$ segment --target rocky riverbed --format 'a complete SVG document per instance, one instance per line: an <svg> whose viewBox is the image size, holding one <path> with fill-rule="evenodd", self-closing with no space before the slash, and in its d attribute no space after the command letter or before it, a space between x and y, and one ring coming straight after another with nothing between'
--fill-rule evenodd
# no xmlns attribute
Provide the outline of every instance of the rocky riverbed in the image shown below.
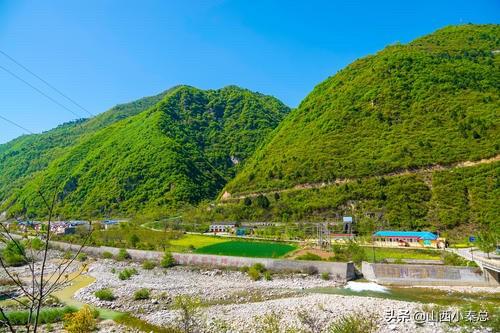
<svg viewBox="0 0 500 333"><path fill-rule="evenodd" d="M357 314L369 320L377 327L378 332L448 332L460 331L443 323L431 322L417 324L413 319L414 314L422 312L422 305L418 303L367 297L348 296L307 293L302 291L310 288L338 286L337 282L324 280L317 276L299 275L274 275L272 280L253 281L244 273L237 271L213 270L203 270L184 267L175 267L167 270L159 268L145 270L135 263L100 260L90 265L89 274L97 281L76 293L75 298L83 302L98 306L131 313L150 323L161 326L177 325L181 320L180 311L172 309L172 300L179 295L188 295L200 298L203 305L196 313L195 324L201 332L261 332L272 326L279 326L281 330L294 329L307 332L323 332L333 323L346 315ZM116 297L114 301L102 301L96 298L94 292L104 288L110 288ZM120 280L117 273L126 268L134 268L139 272L128 280ZM142 288L150 289L150 300L133 300L134 292ZM388 321L388 311L395 310L393 319Z"/></svg>

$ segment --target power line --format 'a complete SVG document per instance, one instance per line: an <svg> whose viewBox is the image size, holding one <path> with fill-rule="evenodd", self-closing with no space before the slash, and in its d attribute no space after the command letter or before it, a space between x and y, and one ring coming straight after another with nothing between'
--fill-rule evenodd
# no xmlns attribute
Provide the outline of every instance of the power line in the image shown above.
<svg viewBox="0 0 500 333"><path fill-rule="evenodd" d="M0 68L15 78L19 80L27 85L48 99L54 103L68 111L74 115L78 118L84 118L75 112L59 102L39 89L20 77L11 71L4 67L0 65Z"/></svg>
<svg viewBox="0 0 500 333"><path fill-rule="evenodd" d="M5 53L4 51L0 50L1 55L2 54L16 64L35 77L41 81L46 85L55 91L75 105L87 113L91 116L95 116L92 113L78 103L73 99L68 96L51 84L29 69L25 66L23 65L12 57Z"/></svg>
<svg viewBox="0 0 500 333"><path fill-rule="evenodd" d="M30 134L35 134L35 133L28 129L11 120L8 119L1 115L0 114L0 118L9 123L29 133Z"/></svg>

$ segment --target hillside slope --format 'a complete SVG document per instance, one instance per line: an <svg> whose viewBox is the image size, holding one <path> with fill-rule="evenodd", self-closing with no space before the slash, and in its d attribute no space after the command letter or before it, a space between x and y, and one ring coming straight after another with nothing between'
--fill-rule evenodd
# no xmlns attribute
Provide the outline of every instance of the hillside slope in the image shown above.
<svg viewBox="0 0 500 333"><path fill-rule="evenodd" d="M365 232L376 228L425 229L451 232L454 236L489 225L492 230L500 230L500 214L497 203L500 192L500 128L500 25L464 25L445 28L405 45L391 45L375 55L358 60L317 86L294 111L289 114L276 130L270 141L253 155L238 174L221 192L221 203L206 216L192 211L190 218L198 220L215 219L294 221L336 220L344 214L356 216ZM462 163L483 160L487 162Z"/></svg>
<svg viewBox="0 0 500 333"><path fill-rule="evenodd" d="M226 190L232 194L293 187L298 184L314 182L331 182L338 178L352 178L386 174L397 170L492 157L500 152L500 54L494 51L500 50L500 25L465 25L445 28L408 44L390 46L375 55L360 59L318 85L284 121L271 141L254 155L243 170L227 185Z"/></svg>
<svg viewBox="0 0 500 333"><path fill-rule="evenodd" d="M113 123L83 137L74 145L66 149L44 169L34 174L26 184L7 198L3 205L10 215L40 216L44 214L42 202L36 192L39 188L45 193L59 192L56 213L66 217L99 216L118 214L132 214L145 210L166 209L212 197L218 192L235 170L238 162L249 156L288 112L288 108L276 99L236 87L228 87L218 90L203 91L192 87L180 86L169 91L163 99L147 110Z"/></svg>
<svg viewBox="0 0 500 333"><path fill-rule="evenodd" d="M98 130L107 126L117 121L137 114L145 110L159 102L165 95L168 91L157 95L140 99L129 103L117 105L109 110L92 118L79 120L63 124L53 129L40 134L28 135L24 135L0 146L0 203L16 189L20 188L31 178L33 174L47 167L48 164L63 153L67 147L74 145L84 136L93 134Z"/></svg>

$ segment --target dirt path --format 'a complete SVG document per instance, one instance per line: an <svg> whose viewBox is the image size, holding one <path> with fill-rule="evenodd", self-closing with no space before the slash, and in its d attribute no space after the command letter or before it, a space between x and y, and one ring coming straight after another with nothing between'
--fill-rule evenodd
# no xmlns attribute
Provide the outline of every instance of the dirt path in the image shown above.
<svg viewBox="0 0 500 333"><path fill-rule="evenodd" d="M473 167L478 165L494 163L500 161L500 155L495 156L487 159L483 159L475 161L464 161L447 165L436 164L420 168L406 169L385 174L360 178L341 178L331 182L306 183L298 184L293 187L277 190L254 192L245 194L231 195L230 193L226 192L222 195L220 204L234 200L244 199L246 197L255 197L262 194L265 195L288 192L297 190L322 188L335 185L350 183L360 179L364 180L376 177L385 177L400 176L424 173L469 167Z"/></svg>

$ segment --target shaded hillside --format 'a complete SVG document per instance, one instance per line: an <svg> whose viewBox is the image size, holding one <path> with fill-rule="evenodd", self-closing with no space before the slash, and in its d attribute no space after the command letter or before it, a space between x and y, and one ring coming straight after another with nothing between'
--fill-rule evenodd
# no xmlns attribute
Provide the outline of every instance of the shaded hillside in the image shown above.
<svg viewBox="0 0 500 333"><path fill-rule="evenodd" d="M257 152L238 175L225 187L228 192L234 194L293 187L298 184L317 182L332 182L336 179L381 175L400 170L436 164L449 164L460 161L480 159L497 155L500 150L500 53L500 25L465 26L448 27L405 45L391 45L375 55L358 60L317 86L306 98L284 121L268 144Z"/></svg>
<svg viewBox="0 0 500 333"><path fill-rule="evenodd" d="M213 197L222 187L239 162L249 156L288 112L288 108L276 99L236 87L204 91L192 87L182 86L169 91L162 100L147 110L113 123L79 139L76 144L66 149L44 169L37 173L21 188L8 197L4 205L10 215L43 215L44 210L41 200L36 193L38 188L47 193L53 193L57 187L59 194L57 214L64 216L101 216L115 214L133 214L144 210L167 209Z"/></svg>

